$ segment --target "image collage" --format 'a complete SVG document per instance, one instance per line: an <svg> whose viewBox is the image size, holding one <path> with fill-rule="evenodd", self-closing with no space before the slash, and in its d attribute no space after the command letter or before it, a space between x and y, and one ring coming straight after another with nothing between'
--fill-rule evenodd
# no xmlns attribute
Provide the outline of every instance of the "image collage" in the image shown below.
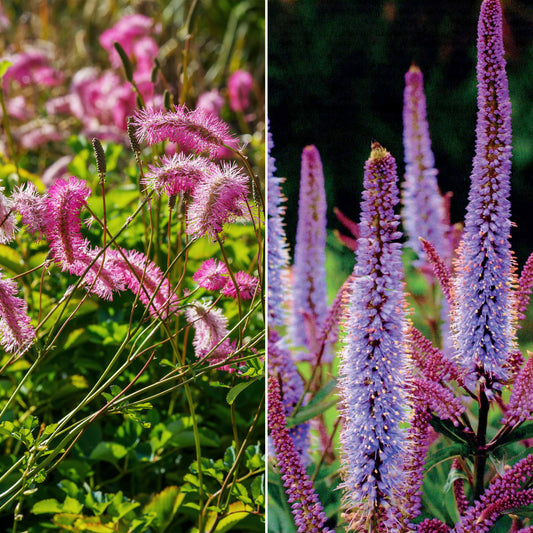
<svg viewBox="0 0 533 533"><path fill-rule="evenodd" d="M0 0L0 533L533 533L533 301L533 173L533 4L528 0L106 0Z"/></svg>

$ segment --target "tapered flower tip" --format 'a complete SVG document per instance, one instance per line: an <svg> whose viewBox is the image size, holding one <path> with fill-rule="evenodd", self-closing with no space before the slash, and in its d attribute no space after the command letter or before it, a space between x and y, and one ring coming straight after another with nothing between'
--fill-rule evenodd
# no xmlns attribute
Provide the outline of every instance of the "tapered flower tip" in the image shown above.
<svg viewBox="0 0 533 533"><path fill-rule="evenodd" d="M421 72L421 70L416 63L412 63L409 69L408 74L420 74Z"/></svg>
<svg viewBox="0 0 533 533"><path fill-rule="evenodd" d="M370 159L375 160L384 158L391 154L380 144L380 143L374 140L373 140L371 144L371 148Z"/></svg>

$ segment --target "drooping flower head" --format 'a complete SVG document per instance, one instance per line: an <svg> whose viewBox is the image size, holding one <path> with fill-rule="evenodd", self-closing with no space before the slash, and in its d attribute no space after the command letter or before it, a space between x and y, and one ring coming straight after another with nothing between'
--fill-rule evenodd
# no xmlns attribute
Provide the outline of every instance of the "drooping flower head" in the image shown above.
<svg viewBox="0 0 533 533"><path fill-rule="evenodd" d="M478 90L478 108L476 132L476 150L471 177L471 184L463 237L459 250L455 291L454 327L458 361L468 372L470 386L481 375L496 387L507 378L505 362L514 344L514 320L512 310L513 303L510 292L513 274L513 264L509 240L510 225L511 109L505 65L502 32L502 11L499 0L483 0L478 26L478 59L477 68Z"/></svg>
<svg viewBox="0 0 533 533"><path fill-rule="evenodd" d="M193 344L195 355L199 359L204 357L209 354L209 360L215 363L222 361L231 354L233 347L228 336L228 321L220 308L214 307L206 302L202 302L196 301L193 305L187 308L186 313L187 320L195 328L195 333Z"/></svg>
<svg viewBox="0 0 533 533"><path fill-rule="evenodd" d="M195 188L196 184L206 178L206 173L214 170L215 166L208 159L201 157L196 157L181 153L170 156L163 155L158 165L149 165L149 170L141 181L149 191L153 190L158 195L164 194L169 197L177 194L181 192L190 192Z"/></svg>
<svg viewBox="0 0 533 533"><path fill-rule="evenodd" d="M227 279L225 284L221 291L222 295L237 299L237 290L238 287L239 297L244 300L248 300L251 299L255 292L258 284L258 279L244 271L239 271L234 274L237 287L231 278Z"/></svg>
<svg viewBox="0 0 533 533"><path fill-rule="evenodd" d="M404 207L403 214L403 221L408 237L408 244L418 255L417 265L420 266L426 263L425 256L419 237L423 238L431 243L443 259L449 259L450 255L449 244L446 237L444 202L439 190L428 125L426 117L426 102L423 84L423 74L417 66L413 64L405 76L405 83L403 117L404 128L403 137L406 164L404 188L402 199Z"/></svg>
<svg viewBox="0 0 533 533"><path fill-rule="evenodd" d="M4 188L0 186L0 243L6 243L12 241L16 230L16 221L13 212L13 204L12 199L6 197L3 193Z"/></svg>
<svg viewBox="0 0 533 533"><path fill-rule="evenodd" d="M43 238L46 230L45 222L46 218L46 205L45 198L39 194L34 184L30 182L27 182L21 186L17 187L12 195L13 209L21 215L23 225L27 226L28 231L39 238Z"/></svg>
<svg viewBox="0 0 533 533"><path fill-rule="evenodd" d="M45 232L54 261L60 264L62 269L76 276L83 276L83 282L90 292L94 293L103 298L111 300L113 292L124 290L124 280L120 271L113 268L110 251L103 254L101 249L89 246L88 241L81 235L81 224L80 213L91 191L84 180L71 176L68 180L58 179L48 191L48 196L45 200Z"/></svg>
<svg viewBox="0 0 533 533"><path fill-rule="evenodd" d="M163 273L159 267L141 252L134 250L123 250L126 260L118 251L110 253L114 271L118 273L123 277L125 284L133 293L138 294L141 301L148 308L150 315L164 319L177 311L178 307L177 298L171 289L168 279L163 277Z"/></svg>
<svg viewBox="0 0 533 533"><path fill-rule="evenodd" d="M0 344L6 351L21 355L30 347L34 340L35 336L35 332L30 322L30 319L27 314L27 306L26 301L18 297L18 287L15 281L8 278L0 278Z"/></svg>
<svg viewBox="0 0 533 533"><path fill-rule="evenodd" d="M279 384L275 377L270 377L268 387L268 423L279 470L297 528L298 533L309 533L313 532L334 533L329 528L325 527L326 518L322 506L314 489L312 482L307 474L300 455L296 450L292 439L286 426L286 422Z"/></svg>
<svg viewBox="0 0 533 533"><path fill-rule="evenodd" d="M293 273L293 292L291 322L291 337L294 345L308 348L310 353L314 353L314 334L318 334L322 328L323 321L327 313L326 275L325 268L326 224L326 203L323 171L319 153L315 146L306 146L302 153L302 159L297 229Z"/></svg>
<svg viewBox="0 0 533 533"><path fill-rule="evenodd" d="M232 221L239 217L246 216L246 200L248 193L248 180L240 168L233 164L224 163L220 166L214 166L212 171L195 187L187 213L187 234L199 237L207 234L212 240L216 240L216 235L222 231L224 224Z"/></svg>
<svg viewBox="0 0 533 533"><path fill-rule="evenodd" d="M72 272L80 256L84 254L87 249L87 243L81 234L81 227L80 212L91 192L85 181L72 176L67 179L58 179L49 190L46 202L46 218L45 222L47 235L54 260L62 264L63 270L68 270Z"/></svg>
<svg viewBox="0 0 533 533"><path fill-rule="evenodd" d="M212 158L217 156L220 148L224 145L236 147L236 140L230 133L228 125L215 115L200 107L190 111L184 106L177 106L174 111L159 111L149 108L137 111L135 117L136 132L139 142L146 142L151 145L167 140L178 143L182 149L189 150L199 154L204 153Z"/></svg>
<svg viewBox="0 0 533 533"><path fill-rule="evenodd" d="M210 258L203 262L199 269L193 274L193 279L199 286L212 291L219 290L224 287L229 277L229 274L226 265L214 258Z"/></svg>
<svg viewBox="0 0 533 533"><path fill-rule="evenodd" d="M345 473L343 482L345 507L355 513L353 521L361 520L367 525L381 515L401 478L399 472L404 446L404 436L398 425L407 418L404 413L405 362L403 330L405 326L400 234L397 230L400 217L394 213L394 208L399 201L395 160L381 145L373 142L371 154L365 165L363 199L361 205L360 235L356 255L356 263L347 313L347 338L342 354L341 380L340 384L342 412L345 422L341 435Z"/></svg>

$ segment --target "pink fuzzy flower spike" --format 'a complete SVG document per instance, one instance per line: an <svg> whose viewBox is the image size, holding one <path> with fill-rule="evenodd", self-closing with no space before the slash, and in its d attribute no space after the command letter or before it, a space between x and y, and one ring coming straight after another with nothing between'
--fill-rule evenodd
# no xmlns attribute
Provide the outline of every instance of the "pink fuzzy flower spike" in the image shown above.
<svg viewBox="0 0 533 533"><path fill-rule="evenodd" d="M221 232L225 223L230 222L236 218L244 216L246 212L246 198L248 194L248 180L239 167L234 164L223 163L221 167L215 167L212 173L203 181L196 186L192 196L192 200L187 213L187 234L199 237L207 234L212 240L216 240L216 236Z"/></svg>
<svg viewBox="0 0 533 533"><path fill-rule="evenodd" d="M13 209L21 215L23 224L27 226L28 231L39 238L43 238L46 230L45 222L46 218L46 205L44 197L39 194L34 184L27 181L24 185L17 187L12 196L13 205Z"/></svg>
<svg viewBox="0 0 533 533"><path fill-rule="evenodd" d="M159 267L142 253L135 250L124 251L128 261L128 263L119 253L113 254L113 259L114 269L120 272L124 279L127 287L136 294L139 294L139 298L145 306L149 306L149 311L152 316L164 319L171 314L176 312L178 308L178 303L175 294L171 292L168 280L163 278L163 273Z"/></svg>
<svg viewBox="0 0 533 533"><path fill-rule="evenodd" d="M214 164L207 159L199 157L188 156L182 153L171 156L162 156L158 165L149 165L150 169L141 180L148 190L152 190L159 196L163 194L169 196L176 195L181 192L189 192L193 191L197 183L206 179L207 173L213 170Z"/></svg>
<svg viewBox="0 0 533 533"><path fill-rule="evenodd" d="M139 142L145 142L151 145L167 140L178 143L182 149L193 151L199 154L205 153L212 158L217 157L220 148L224 145L236 148L237 144L236 140L230 133L228 125L215 115L201 108L190 111L184 106L178 106L173 112L159 111L149 108L138 111L134 117L134 123L136 127L136 134Z"/></svg>
<svg viewBox="0 0 533 533"><path fill-rule="evenodd" d="M195 302L193 306L189 307L186 311L186 317L188 321L195 329L195 336L193 341L193 345L196 357L200 359L208 355L210 360L214 363L222 361L231 354L233 347L228 336L228 322L221 309L211 307L205 303L199 302Z"/></svg>
<svg viewBox="0 0 533 533"><path fill-rule="evenodd" d="M239 291L239 295L242 300L246 300L251 299L256 290L258 282L257 278L248 274L247 272L241 271L235 273L235 280ZM223 295L233 298L237 298L237 291L232 279L228 278L221 292Z"/></svg>
<svg viewBox="0 0 533 533"><path fill-rule="evenodd" d="M18 286L12 279L0 278L0 343L6 351L21 355L30 347L34 340L35 336L34 330L27 315L27 305L25 301L17 296L18 292Z"/></svg>
<svg viewBox="0 0 533 533"><path fill-rule="evenodd" d="M12 212L12 201L2 193L4 187L0 187L0 243L6 243L13 240L16 229L16 223L15 218Z"/></svg>
<svg viewBox="0 0 533 533"><path fill-rule="evenodd" d="M232 74L228 80L228 87L230 107L233 111L242 112L248 108L250 104L250 95L253 85L253 80L252 76L248 71L238 70Z"/></svg>
<svg viewBox="0 0 533 533"><path fill-rule="evenodd" d="M210 258L202 263L200 267L193 275L193 279L199 286L211 291L221 290L228 281L228 271L225 264L213 258Z"/></svg>

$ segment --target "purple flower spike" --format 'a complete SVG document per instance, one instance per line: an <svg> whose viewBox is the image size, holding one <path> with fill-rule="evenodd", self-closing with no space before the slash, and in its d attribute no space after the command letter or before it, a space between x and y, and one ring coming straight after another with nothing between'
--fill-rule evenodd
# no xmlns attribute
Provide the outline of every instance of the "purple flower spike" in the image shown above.
<svg viewBox="0 0 533 533"><path fill-rule="evenodd" d="M335 533L325 526L326 518L322 506L314 489L312 482L306 472L299 453L296 450L294 444L287 428L279 383L276 378L270 376L268 388L268 423L278 465L298 533Z"/></svg>
<svg viewBox="0 0 533 533"><path fill-rule="evenodd" d="M496 388L508 378L505 362L514 345L515 327L512 310L513 302L510 292L513 276L513 262L509 243L510 225L511 117L511 110L505 66L502 32L502 10L498 0L483 0L478 27L478 110L476 132L476 146L464 232L457 264L457 276L454 293L456 303L454 315L455 343L458 348L458 361L466 369L471 386L476 379L483 375Z"/></svg>
<svg viewBox="0 0 533 533"><path fill-rule="evenodd" d="M515 425L532 418L533 404L533 354L529 352L527 361L525 365L516 377L511 395L509 401L506 417L507 423Z"/></svg>
<svg viewBox="0 0 533 533"><path fill-rule="evenodd" d="M346 508L359 514L352 523L361 518L365 524L370 525L386 506L401 479L399 472L404 452L404 435L398 425L407 418L404 412L405 378L404 329L405 325L400 234L397 230L400 217L393 212L398 200L396 161L379 143L373 143L371 154L365 166L363 199L361 206L360 234L356 256L357 261L348 309L346 344L342 353L342 364L340 385L345 423L341 434L345 474L343 485Z"/></svg>
<svg viewBox="0 0 533 533"><path fill-rule="evenodd" d="M451 529L445 524L437 519L426 519L419 524L418 523L417 533L448 533Z"/></svg>
<svg viewBox="0 0 533 533"><path fill-rule="evenodd" d="M274 175L276 170L275 161L271 154L273 146L272 136L269 130L268 135L268 172L267 176L268 194L268 217L267 222L268 230L267 234L268 242L268 295L269 327L282 327L285 323L285 315L284 304L288 299L288 289L287 271L289 258L284 227L283 218L285 212L284 199L281 190L282 179Z"/></svg>
<svg viewBox="0 0 533 533"><path fill-rule="evenodd" d="M16 282L8 278L0 278L0 345L8 352L16 353L21 356L30 347L34 340L35 336L35 332L27 315L27 305L25 301L17 296L19 290Z"/></svg>
<svg viewBox="0 0 533 533"><path fill-rule="evenodd" d="M318 150L313 146L308 146L303 149L302 159L298 217L293 274L294 281L293 288L293 306L291 318L291 337L294 345L308 348L309 352L302 357L308 356L314 352L314 334L321 331L327 311L326 276L325 267L326 225L326 205L323 170Z"/></svg>
<svg viewBox="0 0 533 533"><path fill-rule="evenodd" d="M531 290L533 286L533 254L531 254L524 265L519 279L516 297L516 307L519 320L523 320L529 304L531 294Z"/></svg>
<svg viewBox="0 0 533 533"><path fill-rule="evenodd" d="M404 187L402 200L404 205L403 214L403 220L408 238L408 245L418 254L417 267L426 264L425 255L419 237L423 238L433 244L439 255L445 260L449 260L450 256L449 242L446 236L447 229L444 223L446 217L444 201L440 193L437 181L437 171L434 167L435 163L432 151L428 124L426 117L426 102L423 84L423 75L421 70L413 64L405 76L404 107L403 113L404 131L403 136L406 166Z"/></svg>
<svg viewBox="0 0 533 533"><path fill-rule="evenodd" d="M501 476L495 479L489 486L474 505L468 508L455 528L453 533L479 533L489 531L490 527L503 511L528 504L518 502L521 494L529 499L532 495L528 494L533 489L521 490L533 474L533 454L526 457L514 465ZM516 502L511 501L516 497Z"/></svg>
<svg viewBox="0 0 533 533"><path fill-rule="evenodd" d="M427 453L431 442L431 414L425 409L417 405L413 412L407 437L407 451L403 464L405 475L396 492L395 499L397 505L391 511L400 527L407 530L407 525L420 514L422 506L422 487Z"/></svg>

